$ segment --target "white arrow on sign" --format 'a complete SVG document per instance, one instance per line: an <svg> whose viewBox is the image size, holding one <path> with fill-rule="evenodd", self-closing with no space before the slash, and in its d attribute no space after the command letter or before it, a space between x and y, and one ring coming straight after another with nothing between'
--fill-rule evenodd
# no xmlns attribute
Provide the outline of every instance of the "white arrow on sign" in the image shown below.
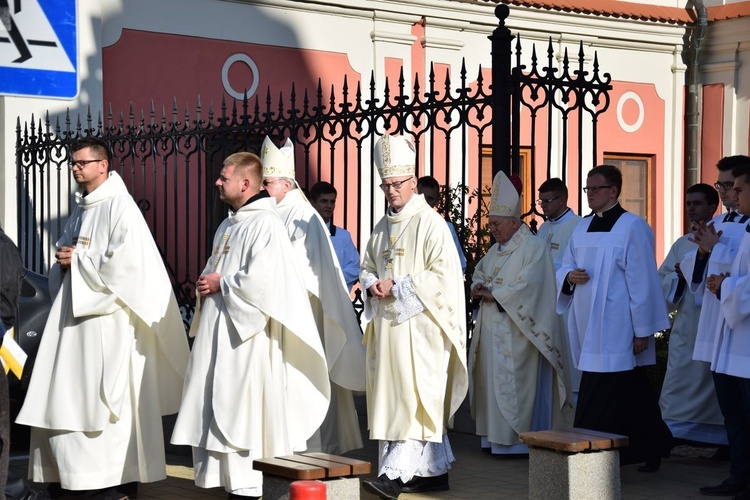
<svg viewBox="0 0 750 500"><path fill-rule="evenodd" d="M16 12L9 8L3 7L0 16L3 20L0 24L0 66L21 69L34 69L75 73L75 69L37 0L22 0L20 9Z"/></svg>

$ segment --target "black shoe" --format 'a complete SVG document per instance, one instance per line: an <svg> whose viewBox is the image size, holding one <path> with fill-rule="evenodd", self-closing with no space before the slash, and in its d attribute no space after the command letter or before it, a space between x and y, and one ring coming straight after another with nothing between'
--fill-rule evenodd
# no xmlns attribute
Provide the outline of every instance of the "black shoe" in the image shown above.
<svg viewBox="0 0 750 500"><path fill-rule="evenodd" d="M439 476L429 477L415 476L409 481L405 483L401 489L402 493L416 493L432 491L445 491L449 490L449 483L448 472Z"/></svg>
<svg viewBox="0 0 750 500"><path fill-rule="evenodd" d="M231 500L241 500L239 499L246 500L260 500L261 497L253 496L246 496L235 494L230 492L228 495L228 499Z"/></svg>
<svg viewBox="0 0 750 500"><path fill-rule="evenodd" d="M399 479L393 480L383 474L376 479L372 480L363 480L363 488L370 493L378 496L381 498L396 500L397 499L402 490L403 483Z"/></svg>
<svg viewBox="0 0 750 500"><path fill-rule="evenodd" d="M734 478L730 477L718 485L712 486L701 487L700 492L705 495L710 496L731 496L738 495L745 492L748 488L747 482Z"/></svg>
<svg viewBox="0 0 750 500"><path fill-rule="evenodd" d="M47 487L47 496L51 499L65 499L80 498L87 497L92 491L86 490L75 490L77 491L67 490L62 488L60 483L49 483Z"/></svg>

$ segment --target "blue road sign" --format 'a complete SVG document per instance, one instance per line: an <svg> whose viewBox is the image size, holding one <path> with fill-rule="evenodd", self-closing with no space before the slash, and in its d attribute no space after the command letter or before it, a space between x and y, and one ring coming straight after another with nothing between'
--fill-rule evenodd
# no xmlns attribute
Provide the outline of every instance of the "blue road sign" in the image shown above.
<svg viewBox="0 0 750 500"><path fill-rule="evenodd" d="M13 95L71 99L77 97L79 85L78 62L76 0L0 0L0 91L0 95Z"/></svg>

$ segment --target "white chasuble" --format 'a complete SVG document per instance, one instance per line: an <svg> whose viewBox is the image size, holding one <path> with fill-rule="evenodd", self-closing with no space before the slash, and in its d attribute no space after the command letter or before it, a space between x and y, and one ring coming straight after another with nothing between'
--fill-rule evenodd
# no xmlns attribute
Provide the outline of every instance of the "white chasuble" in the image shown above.
<svg viewBox="0 0 750 500"><path fill-rule="evenodd" d="M202 274L220 273L220 291L201 298L191 330L195 338L188 368L181 407L172 437L172 443L194 446L196 484L203 487L223 486L230 491L246 488L261 488L262 476L252 471L252 458L279 456L304 450L306 441L320 425L328 409L330 390L324 353L313 319L306 290L284 227L275 211L275 201L266 198L257 200L232 213L218 228L213 243L213 252Z"/></svg>
<svg viewBox="0 0 750 500"><path fill-rule="evenodd" d="M445 222L424 200L423 195L415 195L398 213L385 215L375 227L366 248L360 279L363 284L379 279L407 278L420 306L408 311L398 311L395 297L378 300L366 295L366 316L370 319L365 335L367 350L367 403L371 439L394 441L409 439L442 443L445 428L465 397L468 387L465 336L466 319L463 280L459 258Z"/></svg>
<svg viewBox="0 0 750 500"><path fill-rule="evenodd" d="M539 425L565 429L572 424L573 408L567 361L567 341L561 319L555 310L555 274L553 264L543 241L533 236L527 226L523 225L502 248L496 243L477 265L472 278L472 287L480 282L490 288L496 301L481 303L472 341L470 360L472 413L477 421L477 434L486 436L491 443L511 446L519 443L518 433L534 430L532 423L536 407L545 409ZM539 380L541 363L547 363L552 367L545 380ZM498 303L505 311L498 310Z"/></svg>
<svg viewBox="0 0 750 500"><path fill-rule="evenodd" d="M166 475L161 416L177 412L189 353L183 322L160 255L141 213L118 175L112 172L106 181L86 197L76 194L76 204L57 246L75 246L70 268L62 272L56 263L50 275L63 277L61 284L51 284L57 290L39 349L27 396L16 422L33 427L30 466L33 479L40 482L61 482L65 489L96 489L133 481L145 482L163 479Z"/></svg>
<svg viewBox="0 0 750 500"><path fill-rule="evenodd" d="M615 372L631 370L636 366L655 364L654 334L670 325L656 269L653 232L644 219L625 211L618 219L609 232L587 232L593 216L582 219L574 231L564 257L562 267L557 273L558 292L557 311L562 314L569 306L568 329L574 363L580 371L601 372ZM576 286L573 295L563 294L563 285L569 272L582 267L590 277L587 283ZM637 356L633 353L633 336L638 337L649 337L649 347Z"/></svg>
<svg viewBox="0 0 750 500"><path fill-rule="evenodd" d="M673 244L664 261L658 270L666 303L669 311L676 311L669 339L667 368L659 401L663 418L674 437L696 441L717 444L726 444L727 440L722 416L719 408L712 377L707 363L693 360L693 355L701 310L701 296L694 295L686 281L678 290L679 279L674 267L690 252L694 252L697 247L685 234Z"/></svg>
<svg viewBox="0 0 750 500"><path fill-rule="evenodd" d="M331 402L327 416L320 429L308 442L308 450L340 454L363 446L359 424L351 391L365 391L365 349L362 343L362 334L343 275L341 268L330 238L328 229L319 214L302 195L298 188L287 193L277 207L280 216L288 232L309 294L316 325L324 347L331 380Z"/></svg>

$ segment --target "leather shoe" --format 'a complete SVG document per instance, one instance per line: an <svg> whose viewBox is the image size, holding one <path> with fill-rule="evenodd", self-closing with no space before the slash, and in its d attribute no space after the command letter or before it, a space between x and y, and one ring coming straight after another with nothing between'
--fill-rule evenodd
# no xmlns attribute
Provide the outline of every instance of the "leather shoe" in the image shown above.
<svg viewBox="0 0 750 500"><path fill-rule="evenodd" d="M365 490L372 494L376 495L381 498L396 500L397 499L402 490L403 484L400 479L393 480L384 475L384 474L373 480L363 480L363 486Z"/></svg>
<svg viewBox="0 0 750 500"><path fill-rule="evenodd" d="M402 493L416 493L432 491L445 491L449 490L449 485L448 472L439 476L429 477L415 476L409 481L405 483L401 489Z"/></svg>
<svg viewBox="0 0 750 500"><path fill-rule="evenodd" d="M700 492L705 495L710 496L734 496L743 493L747 490L748 486L747 482L734 478L730 477L718 485L712 486L701 487Z"/></svg>

